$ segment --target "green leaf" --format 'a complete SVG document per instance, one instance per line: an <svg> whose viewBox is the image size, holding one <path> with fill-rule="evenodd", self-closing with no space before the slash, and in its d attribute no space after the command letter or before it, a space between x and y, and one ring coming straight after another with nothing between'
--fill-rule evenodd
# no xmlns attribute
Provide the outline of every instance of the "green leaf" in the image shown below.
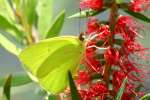
<svg viewBox="0 0 150 100"><path fill-rule="evenodd" d="M53 37L58 36L63 26L65 17L65 11L62 11L56 18L54 22L48 31L47 34L46 38L50 38Z"/></svg>
<svg viewBox="0 0 150 100"><path fill-rule="evenodd" d="M124 40L120 39L115 39L115 44L116 44L120 46L123 44Z"/></svg>
<svg viewBox="0 0 150 100"><path fill-rule="evenodd" d="M48 96L48 100L57 100L57 97L56 96L51 94L51 95Z"/></svg>
<svg viewBox="0 0 150 100"><path fill-rule="evenodd" d="M22 30L24 30L24 32L22 32L22 34L25 33L24 34L27 38L27 35L31 35L32 30L32 26L35 25L36 27L37 21L37 17L36 8L38 1L39 0L12 0L14 1L10 3L15 7L14 11L16 15L16 17L18 20L18 21L22 26L21 25Z"/></svg>
<svg viewBox="0 0 150 100"><path fill-rule="evenodd" d="M26 17L26 19L29 25L32 26L36 21L37 17L36 10L36 6L38 2L38 0L23 0L23 3L21 8L20 9L24 10L21 12L25 15L22 17Z"/></svg>
<svg viewBox="0 0 150 100"><path fill-rule="evenodd" d="M51 25L52 15L52 13L53 9L52 11L53 7L53 0L39 0L38 3L37 9L38 21L38 29L41 35L45 36L48 30L50 25Z"/></svg>
<svg viewBox="0 0 150 100"><path fill-rule="evenodd" d="M0 15L0 29L6 30L7 29L11 29L13 27L9 21L4 17Z"/></svg>
<svg viewBox="0 0 150 100"><path fill-rule="evenodd" d="M11 1L7 0L0 0L0 29L4 30L4 31L8 32L12 35L17 39L23 38L23 33L22 33L20 28L18 26L20 25L17 25L15 17L14 12L10 5L12 3L8 3Z"/></svg>
<svg viewBox="0 0 150 100"><path fill-rule="evenodd" d="M123 3L125 1L123 0L116 0L116 3L119 4Z"/></svg>
<svg viewBox="0 0 150 100"><path fill-rule="evenodd" d="M12 24L4 17L0 15L0 29L1 29L7 32L11 32L9 33L12 34L15 38L19 39L23 37L23 33L13 24Z"/></svg>
<svg viewBox="0 0 150 100"><path fill-rule="evenodd" d="M19 73L21 74L17 74L13 75L12 80L12 86L14 87L24 85L32 82L32 81L26 73ZM4 78L0 78L0 88L3 84L5 79Z"/></svg>
<svg viewBox="0 0 150 100"><path fill-rule="evenodd" d="M5 49L14 54L17 55L19 54L20 50L21 49L17 48L17 46L7 38L2 34L0 34L0 45L2 45Z"/></svg>
<svg viewBox="0 0 150 100"><path fill-rule="evenodd" d="M145 95L139 100L150 100L150 93L149 93Z"/></svg>
<svg viewBox="0 0 150 100"><path fill-rule="evenodd" d="M10 100L10 97L11 85L12 76L10 75L8 75L5 81L3 89L3 100Z"/></svg>
<svg viewBox="0 0 150 100"><path fill-rule="evenodd" d="M22 13L24 13L28 22L28 23L31 27L36 21L37 17L36 10L37 0L28 0L25 2L24 0L23 11Z"/></svg>
<svg viewBox="0 0 150 100"><path fill-rule="evenodd" d="M71 72L70 71L68 72L69 82L71 92L71 96L72 100L81 100L81 97L77 90L77 89L73 80Z"/></svg>
<svg viewBox="0 0 150 100"><path fill-rule="evenodd" d="M48 94L46 95L44 100L59 100L59 98L60 100L59 95Z"/></svg>
<svg viewBox="0 0 150 100"><path fill-rule="evenodd" d="M92 9L88 10L85 10L72 15L66 18L70 18L68 19L73 18L83 18L91 16L94 16L100 13L105 11L107 9L105 8L99 11L91 10Z"/></svg>
<svg viewBox="0 0 150 100"><path fill-rule="evenodd" d="M33 25L35 22L37 18L35 17L37 17L36 10L37 0L27 0L27 2L25 6L24 7L25 10L24 10L26 14L29 25Z"/></svg>
<svg viewBox="0 0 150 100"><path fill-rule="evenodd" d="M10 23L11 22L15 21L15 17L13 11L10 6L8 2L8 0L0 0L0 15L7 19Z"/></svg>
<svg viewBox="0 0 150 100"><path fill-rule="evenodd" d="M101 46L105 43L102 41L98 41L96 44L96 46Z"/></svg>
<svg viewBox="0 0 150 100"><path fill-rule="evenodd" d="M103 78L103 76L99 74L95 73L91 75L91 79L95 80L93 79L99 79Z"/></svg>
<svg viewBox="0 0 150 100"><path fill-rule="evenodd" d="M16 9L16 10L20 9L21 0L11 0L12 5L15 5Z"/></svg>
<svg viewBox="0 0 150 100"><path fill-rule="evenodd" d="M116 100L121 100L121 98L125 89L125 88L127 81L127 76L123 81L123 82L119 90L115 99Z"/></svg>
<svg viewBox="0 0 150 100"><path fill-rule="evenodd" d="M134 17L146 22L150 23L150 18L149 18L146 16L142 14L135 12L129 11L131 10L126 10L124 9L125 12L132 16L134 16Z"/></svg>

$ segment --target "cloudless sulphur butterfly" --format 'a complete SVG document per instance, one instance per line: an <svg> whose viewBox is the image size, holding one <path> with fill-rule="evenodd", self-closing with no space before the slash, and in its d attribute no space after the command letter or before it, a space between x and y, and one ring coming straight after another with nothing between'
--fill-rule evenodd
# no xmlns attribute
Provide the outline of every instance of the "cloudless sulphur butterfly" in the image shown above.
<svg viewBox="0 0 150 100"><path fill-rule="evenodd" d="M37 79L39 84L46 90L51 93L56 94L62 92L67 86L69 81L68 78L68 71L72 71L71 72L73 75L76 71L77 67L78 66L83 55L84 49L84 42L79 39L78 37L72 36L62 36L60 37L56 37L41 41L41 42L34 44L24 49L20 54L20 59L25 65L25 69L31 73Z"/></svg>

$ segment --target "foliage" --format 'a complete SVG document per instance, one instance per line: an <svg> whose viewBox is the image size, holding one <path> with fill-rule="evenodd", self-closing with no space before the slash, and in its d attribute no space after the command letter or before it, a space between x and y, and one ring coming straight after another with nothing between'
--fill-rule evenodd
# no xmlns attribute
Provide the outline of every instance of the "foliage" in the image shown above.
<svg viewBox="0 0 150 100"><path fill-rule="evenodd" d="M121 98L123 94L127 81L127 78L125 78L124 81L123 81L121 86L119 90L115 100L121 100Z"/></svg>
<svg viewBox="0 0 150 100"><path fill-rule="evenodd" d="M12 76L11 75L7 76L7 77L4 84L3 91L3 100L10 100L10 96L11 88L11 84Z"/></svg>
<svg viewBox="0 0 150 100"><path fill-rule="evenodd" d="M0 0L0 45L4 47L7 51L17 56L19 55L23 48L34 43L39 41L40 40L56 36L58 36L61 31L64 22L65 16L65 11L59 12L61 13L57 15L59 16L53 21L52 19L53 15L52 9L53 11L53 0ZM12 87L16 87L27 84L33 82L29 77L28 74L20 73L22 74L14 74L12 78L11 79L11 85ZM6 92L7 100L10 100L10 94L5 90L9 90L10 87L6 86L10 84L8 83L7 83L5 87L4 85L4 95ZM0 87L2 87L5 79L2 76L0 79Z"/></svg>
<svg viewBox="0 0 150 100"><path fill-rule="evenodd" d="M149 100L150 98L150 94L149 93L147 94L140 99L141 100Z"/></svg>

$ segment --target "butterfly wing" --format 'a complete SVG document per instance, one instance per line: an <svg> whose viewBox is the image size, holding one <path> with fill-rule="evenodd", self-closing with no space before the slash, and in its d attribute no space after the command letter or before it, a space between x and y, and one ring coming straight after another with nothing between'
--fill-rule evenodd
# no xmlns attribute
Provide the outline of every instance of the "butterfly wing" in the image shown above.
<svg viewBox="0 0 150 100"><path fill-rule="evenodd" d="M21 61L25 64L25 68L30 72L31 72L33 76L35 76L42 87L48 91L52 93L58 93L64 90L66 87L68 83L68 71L70 71L73 73L74 73L79 63L84 50L84 46L82 41L81 41L76 37L71 36L67 36L65 37L57 37L48 39L36 44L34 44L25 49L21 52L20 57Z"/></svg>

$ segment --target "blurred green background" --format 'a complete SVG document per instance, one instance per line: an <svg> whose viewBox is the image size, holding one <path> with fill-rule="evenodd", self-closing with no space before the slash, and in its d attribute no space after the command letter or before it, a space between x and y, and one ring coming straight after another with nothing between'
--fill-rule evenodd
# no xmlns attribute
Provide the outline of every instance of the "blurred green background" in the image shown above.
<svg viewBox="0 0 150 100"><path fill-rule="evenodd" d="M13 55L8 52L3 48L0 45L0 77L4 77L6 75L10 73L16 74L17 73L24 73L24 71L17 57ZM12 99L10 100L43 100L42 94L38 91L40 90L39 86L35 83L29 83L29 84L17 87L12 87L11 96ZM64 9L66 10L66 17L75 13L79 11L79 0L54 0L53 13L53 17L57 15L58 13ZM80 26L79 25L80 21L79 19L65 19L65 23L63 28L61 32L63 36L64 35L78 35L81 30L80 27L86 27L84 26L83 26L86 21L86 19L81 20L82 20ZM146 25L146 30L145 28L144 34L145 38L142 40L141 41L145 46L146 47L150 47L150 28L149 24L142 22L143 23ZM106 12L97 17L99 17L102 19L107 20L108 16L107 14L108 12L107 10ZM145 86L148 93L150 87L149 84L150 83L149 80L145 80ZM1 100L2 88L0 88L0 100ZM145 15L150 16L150 13L148 12L145 13L147 14ZM147 64L148 65L150 65L148 61ZM124 14L123 12L122 14Z"/></svg>

